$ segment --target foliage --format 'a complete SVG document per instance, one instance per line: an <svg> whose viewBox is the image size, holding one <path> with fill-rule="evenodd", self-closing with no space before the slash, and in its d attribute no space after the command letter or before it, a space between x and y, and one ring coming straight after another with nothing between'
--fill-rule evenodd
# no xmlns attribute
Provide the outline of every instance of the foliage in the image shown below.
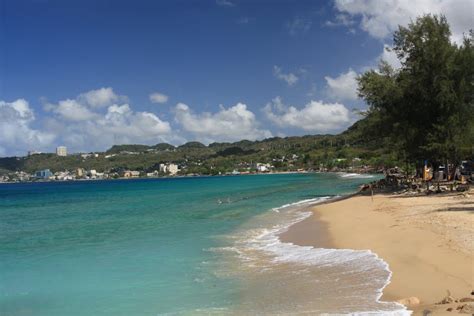
<svg viewBox="0 0 474 316"><path fill-rule="evenodd" d="M270 163L278 170L284 171L302 168L337 167L346 167L352 165L351 160L356 157L363 158L359 165L370 162L377 157L390 154L379 143L361 140L360 121L343 133L338 135L310 135L299 137L288 137L284 138L276 137L259 141L250 141L246 140L233 143L214 143L207 146L199 143L193 142L177 147L167 144L160 144L152 146L140 145L117 145L102 153L98 153L98 158L93 155L85 158L78 154L61 157L51 154L42 154L23 157L0 158L0 168L7 172L23 170L31 173L37 170L49 168L54 172L65 170L73 171L77 168L94 169L99 172L108 171L117 171L129 169L147 172L157 170L160 163L174 162L185 168L183 173L214 174L229 172L235 170L244 171L254 163ZM374 166L381 168L386 160L380 160ZM338 158L345 158L346 162L333 162ZM299 157L293 160L293 155Z"/></svg>
<svg viewBox="0 0 474 316"><path fill-rule="evenodd" d="M359 79L359 95L370 105L363 126L363 133L367 139L374 137L386 145L388 140L400 159L415 163L428 159L436 164L448 160L453 162L472 154L474 107L473 99L474 91L473 74L474 70L473 33L464 39L463 45L458 46L450 41L450 29L445 17L426 15L405 27L400 27L394 35L394 50L402 64L400 70L395 70L386 63L381 63L377 71L371 70L363 74Z"/></svg>

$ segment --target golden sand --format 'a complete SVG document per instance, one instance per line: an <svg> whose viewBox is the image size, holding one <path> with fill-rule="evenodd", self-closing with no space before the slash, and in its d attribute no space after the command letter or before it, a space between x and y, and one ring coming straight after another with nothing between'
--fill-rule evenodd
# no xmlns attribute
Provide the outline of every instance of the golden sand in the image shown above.
<svg viewBox="0 0 474 316"><path fill-rule="evenodd" d="M312 245L318 247L328 247L358 249L369 249L376 253L388 263L393 274L390 284L385 288L382 300L393 301L416 296L420 301L420 305L408 307L420 315L429 310L438 314L450 313L445 310L451 306L455 309L458 304L442 305L433 304L444 298L448 289L454 298L473 297L469 294L473 291L474 268L473 256L474 244L474 193L472 189L468 194L455 193L440 195L413 197L389 194L370 196L356 196L343 200L315 206L313 210L315 215L291 227L289 231L280 237L285 241L289 241L299 245ZM329 232L329 239L321 242L320 235L311 231L320 231L322 226Z"/></svg>

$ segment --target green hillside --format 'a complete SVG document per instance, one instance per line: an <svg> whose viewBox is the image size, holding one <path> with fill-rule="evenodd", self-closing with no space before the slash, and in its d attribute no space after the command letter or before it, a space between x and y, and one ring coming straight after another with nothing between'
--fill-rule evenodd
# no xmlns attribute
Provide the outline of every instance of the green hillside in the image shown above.
<svg viewBox="0 0 474 316"><path fill-rule="evenodd" d="M84 158L79 154L75 154L64 157L60 157L53 154L39 154L26 157L18 157L0 158L0 172L25 171L30 173L38 170L47 168L53 171L72 170L77 168L94 169L100 172L128 169L144 171L151 171L157 169L159 163L172 162L184 166L187 173L211 174L221 172L227 172L237 169L243 169L251 163L271 163L278 170L294 170L300 168L318 168L322 165L331 168L335 166L346 167L353 164L352 159L357 157L362 160L356 164L369 164L375 167L390 166L397 164L396 158L391 152L382 146L380 141L372 141L363 138L361 128L363 120L356 123L344 132L338 135L310 135L298 137L275 137L258 141L252 141L244 140L232 143L212 143L207 146L198 142L189 142L178 147L168 144L162 143L150 146L144 145L116 145L102 153L98 153L98 157L91 156Z"/></svg>

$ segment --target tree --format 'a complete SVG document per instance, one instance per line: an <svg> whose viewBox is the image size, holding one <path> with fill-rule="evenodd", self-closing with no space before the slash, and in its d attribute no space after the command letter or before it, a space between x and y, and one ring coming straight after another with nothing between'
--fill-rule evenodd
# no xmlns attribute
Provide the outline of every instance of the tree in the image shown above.
<svg viewBox="0 0 474 316"><path fill-rule="evenodd" d="M370 105L367 113L366 132L380 138L388 137L393 148L406 161L420 164L423 160L428 159L436 164L447 160L456 161L462 158L466 145L474 143L472 128L474 116L473 97L473 74L474 70L473 39L472 30L461 46L451 43L449 26L444 16L424 15L405 27L399 26L399 30L395 32L393 49L402 64L401 69L395 70L386 63L381 63L378 70L370 70L359 77L359 95Z"/></svg>

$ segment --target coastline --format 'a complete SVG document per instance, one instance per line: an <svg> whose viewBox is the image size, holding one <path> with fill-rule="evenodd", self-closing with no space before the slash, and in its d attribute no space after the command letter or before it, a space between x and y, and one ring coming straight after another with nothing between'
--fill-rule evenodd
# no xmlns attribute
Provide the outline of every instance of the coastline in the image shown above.
<svg viewBox="0 0 474 316"><path fill-rule="evenodd" d="M137 180L170 179L193 178L221 177L249 176L264 175L271 175L294 174L326 174L324 173L333 174L337 174L346 171L323 171L325 172L310 170L305 170L301 171L282 171L260 172L243 173L235 174L218 174L214 175L210 174L189 174L169 176L155 176L151 177L143 176L136 177L100 178L90 178L70 179L66 180L48 179L41 179L18 181L0 181L0 184L34 183L64 183L80 181L103 181L126 180ZM373 175L371 172L366 174Z"/></svg>
<svg viewBox="0 0 474 316"><path fill-rule="evenodd" d="M447 305L433 305L447 296L447 289L454 298L468 297L473 288L473 244L474 230L471 217L474 205L473 191L471 188L470 196L457 193L431 196L410 197L390 194L377 194L373 197L356 194L329 200L311 207L312 215L304 220L291 226L288 230L280 235L280 241L297 245L327 248L365 250L369 249L378 255L389 264L392 275L388 285L383 290L381 301L397 301L411 297L419 298L420 304L404 304L417 315L426 309L439 312L455 306ZM321 240L321 230L327 237Z"/></svg>

